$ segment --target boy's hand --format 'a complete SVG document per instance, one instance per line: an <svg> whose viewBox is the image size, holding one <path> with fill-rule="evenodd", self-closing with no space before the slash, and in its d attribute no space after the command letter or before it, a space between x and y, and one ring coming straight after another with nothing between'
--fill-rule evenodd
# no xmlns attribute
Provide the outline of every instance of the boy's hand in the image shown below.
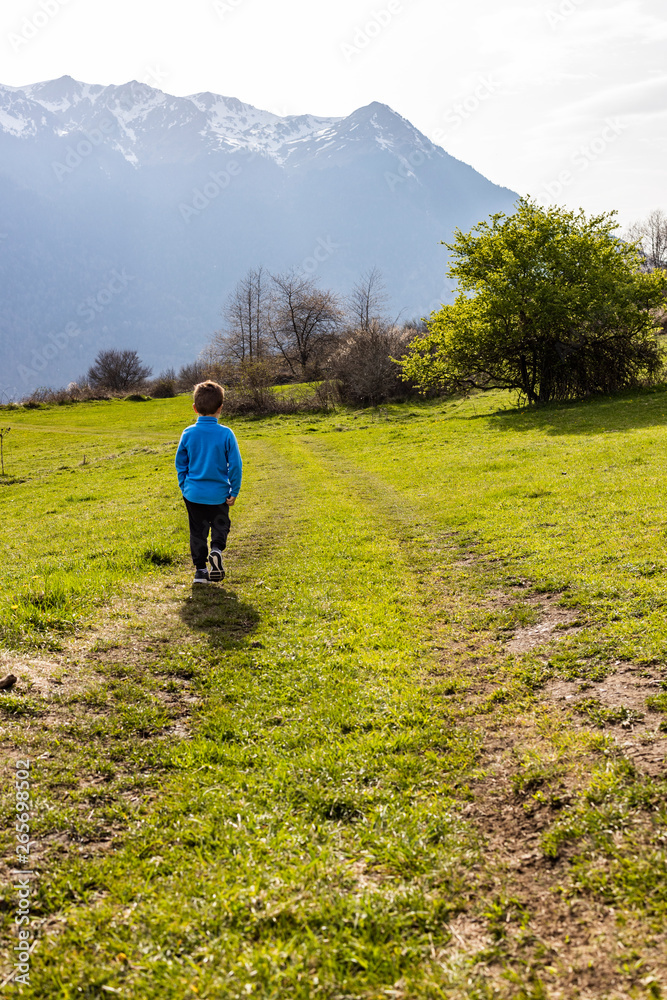
<svg viewBox="0 0 667 1000"><path fill-rule="evenodd" d="M237 497L229 497L226 501L227 504L231 506L234 505L236 498Z"/></svg>

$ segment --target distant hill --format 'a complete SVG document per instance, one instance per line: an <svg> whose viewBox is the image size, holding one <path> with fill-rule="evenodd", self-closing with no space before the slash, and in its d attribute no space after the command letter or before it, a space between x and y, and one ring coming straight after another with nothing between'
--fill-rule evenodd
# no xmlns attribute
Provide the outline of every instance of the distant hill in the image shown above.
<svg viewBox="0 0 667 1000"><path fill-rule="evenodd" d="M156 370L193 359L220 323L220 310L229 291L250 266L261 264L274 271L297 265L337 291L346 292L362 270L377 265L384 273L394 313L410 319L437 306L444 294L445 250L439 244L456 227L468 228L491 212L510 210L517 194L495 185L436 145L386 105L374 103L340 119L308 115L281 117L235 100L208 93L179 98L135 82L120 86L95 86L64 78L21 88L0 87L0 393L19 396L37 385L60 385L84 373L100 346L134 347Z"/></svg>

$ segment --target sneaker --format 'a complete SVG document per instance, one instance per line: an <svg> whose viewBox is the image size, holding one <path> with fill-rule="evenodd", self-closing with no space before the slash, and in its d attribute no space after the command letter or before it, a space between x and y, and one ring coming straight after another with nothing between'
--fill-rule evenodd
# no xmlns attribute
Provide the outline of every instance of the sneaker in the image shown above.
<svg viewBox="0 0 667 1000"><path fill-rule="evenodd" d="M212 582L219 582L223 580L225 576L225 572L222 559L222 552L216 549L212 549L209 556L210 569L209 572L209 580Z"/></svg>
<svg viewBox="0 0 667 1000"><path fill-rule="evenodd" d="M207 569L197 569L194 577L193 584L206 584L210 583L209 575Z"/></svg>

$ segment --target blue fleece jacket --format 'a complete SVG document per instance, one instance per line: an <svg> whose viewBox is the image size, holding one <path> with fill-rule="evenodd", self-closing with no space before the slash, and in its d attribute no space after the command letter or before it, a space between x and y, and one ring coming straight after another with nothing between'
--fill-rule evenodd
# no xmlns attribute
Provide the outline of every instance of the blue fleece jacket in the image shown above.
<svg viewBox="0 0 667 1000"><path fill-rule="evenodd" d="M175 459L179 486L185 498L191 502L214 505L224 503L228 498L237 496L240 490L242 475L242 462L236 438L230 428L219 424L216 417L199 415L196 423L186 428L181 437Z"/></svg>

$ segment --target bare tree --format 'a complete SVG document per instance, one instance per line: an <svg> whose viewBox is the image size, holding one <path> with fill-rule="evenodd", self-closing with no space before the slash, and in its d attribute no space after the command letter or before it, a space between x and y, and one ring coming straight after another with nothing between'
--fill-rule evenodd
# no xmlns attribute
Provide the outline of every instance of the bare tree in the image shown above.
<svg viewBox="0 0 667 1000"><path fill-rule="evenodd" d="M275 347L284 360L292 376L296 378L317 376L326 357L331 351L336 342L338 330L343 317L343 312L337 298L332 292L320 290L312 280L293 270L284 274L272 275L272 291L270 317L270 328Z"/></svg>
<svg viewBox="0 0 667 1000"><path fill-rule="evenodd" d="M644 256L647 267L652 270L657 269L667 269L667 215L659 208L650 213L646 220L633 223L629 228L626 234L627 241L636 243Z"/></svg>
<svg viewBox="0 0 667 1000"><path fill-rule="evenodd" d="M268 340L267 336L269 301L269 290L263 267L251 268L237 284L229 296L223 312L223 328L214 335L211 348L218 361L229 362L242 362L259 360L268 354Z"/></svg>
<svg viewBox="0 0 667 1000"><path fill-rule="evenodd" d="M348 299L347 304L351 319L350 325L354 328L368 331L373 321L382 323L385 318L385 308L388 298L384 281L381 272L376 266L362 273L359 280L353 287Z"/></svg>
<svg viewBox="0 0 667 1000"><path fill-rule="evenodd" d="M152 369L142 363L136 351L127 349L123 350L109 349L99 351L87 374L87 381L93 386L113 391L121 392L140 387L151 374Z"/></svg>

